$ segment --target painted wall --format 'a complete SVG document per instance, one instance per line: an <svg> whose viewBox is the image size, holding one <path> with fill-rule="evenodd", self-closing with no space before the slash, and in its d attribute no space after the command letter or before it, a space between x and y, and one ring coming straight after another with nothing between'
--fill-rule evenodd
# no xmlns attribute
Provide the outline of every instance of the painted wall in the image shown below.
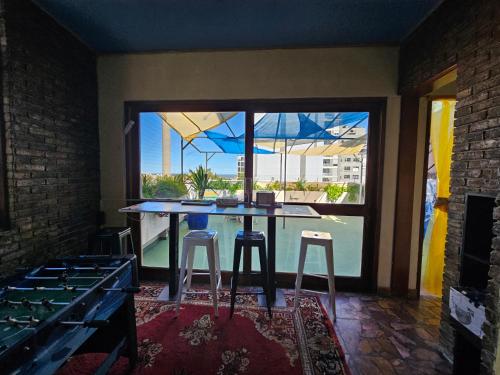
<svg viewBox="0 0 500 375"><path fill-rule="evenodd" d="M386 155L384 169L384 184L379 267L379 287L389 287L392 254L393 218L397 161L393 155L397 155L397 145L399 122L399 99L397 95L398 69L398 49L387 47L361 47L357 48L329 48L305 49L198 52L110 55L101 56L98 60L99 116L101 147L101 207L106 213L108 224L123 225L125 218L116 210L125 205L125 187L124 138L122 133L124 101L133 100L231 99L276 98L344 97L388 97L387 116Z"/></svg>

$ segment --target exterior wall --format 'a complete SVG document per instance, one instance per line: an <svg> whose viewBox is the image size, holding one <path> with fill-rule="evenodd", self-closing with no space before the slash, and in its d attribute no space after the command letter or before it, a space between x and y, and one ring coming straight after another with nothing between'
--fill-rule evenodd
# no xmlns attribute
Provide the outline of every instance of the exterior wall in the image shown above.
<svg viewBox="0 0 500 375"><path fill-rule="evenodd" d="M128 100L180 100L277 98L348 97L387 97L386 150L383 181L384 185L379 267L379 287L389 287L392 251L395 179L397 161L392 156L397 149L399 122L399 99L397 95L398 48L363 47L359 48L327 48L283 50L237 51L168 53L116 55L103 56L98 58L99 118L101 146L101 168L102 172L101 187L102 196L101 207L106 213L109 224L124 224L125 217L116 211L125 204L125 176L123 122L124 102Z"/></svg>
<svg viewBox="0 0 500 375"><path fill-rule="evenodd" d="M155 215L144 215L140 223L141 227L141 245L144 247L152 243L160 237L164 237L168 234L166 232L169 227L169 216L163 217Z"/></svg>
<svg viewBox="0 0 500 375"><path fill-rule="evenodd" d="M272 181L280 181L280 164L282 161L282 171L284 171L285 156L280 154L256 154L254 157L254 177L256 181L266 183ZM287 182L294 182L301 178L300 161L300 155L287 155L287 161L286 178ZM289 168L290 165L300 166L296 168Z"/></svg>
<svg viewBox="0 0 500 375"><path fill-rule="evenodd" d="M460 254L463 229L465 194L469 192L487 192L496 194L500 192L500 12L500 3L495 0L466 0L458 2L447 0L419 28L404 44L401 49L400 78L400 92L410 90L456 64L457 68L457 103L455 119L451 188L443 292L443 307L441 329L441 339L446 356L451 357L454 333L449 321L448 299L450 286L458 284ZM491 280L488 287L486 336L483 341L482 364L484 373L493 373L495 357L497 353L497 332L499 308L500 259L497 255L500 248L498 237L493 244L495 250L492 254L490 273ZM498 236L498 222L496 232Z"/></svg>
<svg viewBox="0 0 500 375"><path fill-rule="evenodd" d="M27 0L2 0L0 4L0 26L2 69L3 111L2 120L6 133L7 174L9 199L10 229L0 231L0 275L10 274L19 265L35 265L44 261L48 258L65 254L76 254L87 248L89 235L95 233L99 202L99 153L97 115L96 57L86 47L44 13Z"/></svg>
<svg viewBox="0 0 500 375"><path fill-rule="evenodd" d="M304 158L305 159L304 166L305 172L304 179L309 182L322 182L323 168L323 156L309 156Z"/></svg>

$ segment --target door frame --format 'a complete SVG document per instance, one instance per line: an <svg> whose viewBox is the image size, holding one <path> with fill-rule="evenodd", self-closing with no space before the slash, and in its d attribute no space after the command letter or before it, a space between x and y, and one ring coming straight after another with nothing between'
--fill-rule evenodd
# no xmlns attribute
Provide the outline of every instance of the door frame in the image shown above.
<svg viewBox="0 0 500 375"><path fill-rule="evenodd" d="M423 245L425 237L423 229L425 220L425 204L427 189L427 180L428 164L430 140L430 136L432 113L432 102L442 100L456 100L456 96L448 95L426 95L427 100L425 132L424 136L425 138L422 182L420 212L419 234L418 243L418 257L416 287L416 296L420 299L421 291L422 262L423 250Z"/></svg>
<svg viewBox="0 0 500 375"><path fill-rule="evenodd" d="M361 205L350 204L340 205L320 203L309 204L321 214L356 216L364 216L361 277L352 277L336 276L338 290L363 291L377 291L377 279L383 171L385 128L386 98L295 98L293 99L218 100L145 101L129 101L124 103L124 128L132 120L135 124L125 136L126 184L126 199L129 204L144 201L140 194L140 112L160 112L233 111L246 113L245 142L245 193L251 194L253 178L253 114L267 112L369 112L368 159L367 157L365 192L365 203ZM147 279L168 279L168 268L140 267L140 277ZM127 215L127 223L132 228L135 248L141 249L139 214ZM276 277L279 287L291 288L295 279L295 274L277 272ZM323 289L327 287L326 280L310 277L304 277L304 287L315 289ZM244 266L247 271L251 265L251 258L245 257ZM251 220L246 220L244 224L246 229L251 229ZM139 252L138 257L141 265L142 252ZM223 275L225 280L230 275Z"/></svg>
<svg viewBox="0 0 500 375"><path fill-rule="evenodd" d="M410 273L410 263L412 255L412 235L415 179L417 175L416 161L417 145L417 134L419 123L419 103L421 98L431 95L435 85L446 76L457 70L457 65L452 65L428 80L417 85L413 88L400 93L401 97L401 107L399 141L398 166L396 192L396 202L394 220L393 243L391 278L391 286L388 292L393 295L418 298L420 294L419 278L415 290L409 290ZM417 267L417 278L421 271L421 255L422 250L421 241L423 221L419 220L419 235ZM427 131L426 140L428 135Z"/></svg>

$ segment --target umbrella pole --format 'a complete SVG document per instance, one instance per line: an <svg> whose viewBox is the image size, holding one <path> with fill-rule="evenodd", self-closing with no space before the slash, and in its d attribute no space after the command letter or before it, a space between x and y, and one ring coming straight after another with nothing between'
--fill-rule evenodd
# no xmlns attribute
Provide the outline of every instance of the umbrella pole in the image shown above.
<svg viewBox="0 0 500 375"><path fill-rule="evenodd" d="M184 175L184 157L183 159L184 144L182 136L181 138L181 176L183 179Z"/></svg>
<svg viewBox="0 0 500 375"><path fill-rule="evenodd" d="M280 152L280 171L279 182L281 185L282 181L282 172L283 156Z"/></svg>

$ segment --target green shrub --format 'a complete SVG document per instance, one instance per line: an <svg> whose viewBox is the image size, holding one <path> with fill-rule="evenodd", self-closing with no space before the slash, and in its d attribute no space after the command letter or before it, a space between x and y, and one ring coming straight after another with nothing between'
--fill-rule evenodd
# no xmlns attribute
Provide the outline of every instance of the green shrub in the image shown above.
<svg viewBox="0 0 500 375"><path fill-rule="evenodd" d="M157 177L154 195L155 198L179 198L185 196L188 192L184 182L182 176L169 176L165 175L163 176Z"/></svg>
<svg viewBox="0 0 500 375"><path fill-rule="evenodd" d="M294 189L298 191L305 191L307 190L306 181L304 179L300 179L295 182L295 184Z"/></svg>
<svg viewBox="0 0 500 375"><path fill-rule="evenodd" d="M271 182L266 185L266 190L275 191L283 190L282 189L282 183L281 185L279 181L273 181L275 182Z"/></svg>
<svg viewBox="0 0 500 375"><path fill-rule="evenodd" d="M144 174L140 177L142 177L142 196L145 198L154 198L154 197L156 186L155 178L151 175L147 174Z"/></svg>
<svg viewBox="0 0 500 375"><path fill-rule="evenodd" d="M215 175L214 176L209 182L209 188L213 190L229 190L231 185L230 181L225 180L222 178Z"/></svg>
<svg viewBox="0 0 500 375"><path fill-rule="evenodd" d="M253 190L256 191L262 190L264 189L259 183L254 181L253 184Z"/></svg>
<svg viewBox="0 0 500 375"><path fill-rule="evenodd" d="M332 184L328 184L323 190L327 193L327 197L330 202L335 202L342 194L345 190L345 187L341 185Z"/></svg>
<svg viewBox="0 0 500 375"><path fill-rule="evenodd" d="M306 190L311 191L321 191L322 189L319 185L319 184L308 183L306 186Z"/></svg>
<svg viewBox="0 0 500 375"><path fill-rule="evenodd" d="M237 191L243 189L243 185L242 181L237 181L233 183L231 183L230 182L229 187L227 190L229 191L230 195L235 195Z"/></svg>
<svg viewBox="0 0 500 375"><path fill-rule="evenodd" d="M360 191L360 185L358 184L353 183L349 183L346 189L346 190L348 193L348 199L350 202L354 202L358 201L358 199Z"/></svg>

